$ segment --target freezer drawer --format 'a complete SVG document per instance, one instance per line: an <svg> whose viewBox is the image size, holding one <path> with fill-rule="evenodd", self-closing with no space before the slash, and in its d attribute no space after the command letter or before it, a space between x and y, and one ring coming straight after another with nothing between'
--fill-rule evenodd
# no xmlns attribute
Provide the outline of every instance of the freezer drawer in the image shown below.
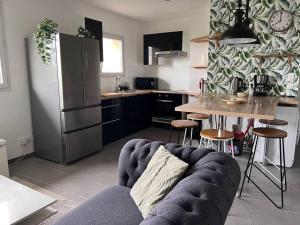
<svg viewBox="0 0 300 225"><path fill-rule="evenodd" d="M102 129L101 125L93 127L68 134L63 134L64 147L65 157L65 163L69 163L80 159L91 154L101 150L102 148Z"/></svg>
<svg viewBox="0 0 300 225"><path fill-rule="evenodd" d="M78 110L63 112L61 112L61 121L63 132L63 133L68 132L87 127L97 124L101 124L101 107L99 106L100 107L95 107L82 109Z"/></svg>

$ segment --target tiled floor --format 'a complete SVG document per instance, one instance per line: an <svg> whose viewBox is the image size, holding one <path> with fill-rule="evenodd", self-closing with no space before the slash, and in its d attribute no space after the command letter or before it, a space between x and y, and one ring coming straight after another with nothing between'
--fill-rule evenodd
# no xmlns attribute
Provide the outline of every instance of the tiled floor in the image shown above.
<svg viewBox="0 0 300 225"><path fill-rule="evenodd" d="M146 138L146 139L167 141L168 137L167 130L155 128L150 128L106 146L102 152L65 167L48 161L33 157L25 160L10 167L11 175L16 176L48 190L63 196L79 204L80 203L107 187L117 183L118 175L117 167L119 152L123 145L129 140L135 138ZM285 208L281 210L276 208L251 184L246 185L243 198L236 198L226 221L226 225L296 225L300 224L300 153L293 168L288 170L288 190L285 196ZM273 188L272 185L255 172L252 177L257 180L273 197L279 197L279 193L277 189ZM246 155L237 159L243 172L247 161Z"/></svg>

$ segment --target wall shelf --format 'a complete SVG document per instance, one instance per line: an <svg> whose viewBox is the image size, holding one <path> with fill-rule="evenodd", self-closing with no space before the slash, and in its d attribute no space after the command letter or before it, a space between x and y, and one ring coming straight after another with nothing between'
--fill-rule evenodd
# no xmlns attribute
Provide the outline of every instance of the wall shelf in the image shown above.
<svg viewBox="0 0 300 225"><path fill-rule="evenodd" d="M192 39L191 42L198 43L202 43L209 42L209 36L208 35L206 36L200 37Z"/></svg>
<svg viewBox="0 0 300 225"><path fill-rule="evenodd" d="M204 69L208 68L208 65L195 65L193 66L192 67L192 68L197 69Z"/></svg>
<svg viewBox="0 0 300 225"><path fill-rule="evenodd" d="M221 39L222 33L220 32L216 32L214 36L212 37L207 36L209 35L205 36L204 36L192 39L191 42L198 43L207 43L211 40L217 41L216 42L216 43L219 48L220 44L219 43Z"/></svg>
<svg viewBox="0 0 300 225"><path fill-rule="evenodd" d="M288 58L288 62L291 64L295 57L299 56L298 54L290 53L285 53L283 54L254 54L254 56L252 57L258 58L260 61L260 65L262 64L265 59L272 58Z"/></svg>

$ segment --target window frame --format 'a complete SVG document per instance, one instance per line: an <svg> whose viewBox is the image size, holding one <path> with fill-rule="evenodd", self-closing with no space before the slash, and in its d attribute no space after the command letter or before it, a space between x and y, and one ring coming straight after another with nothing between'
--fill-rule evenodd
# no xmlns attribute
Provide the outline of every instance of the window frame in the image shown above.
<svg viewBox="0 0 300 225"><path fill-rule="evenodd" d="M119 76L124 77L125 75L125 44L124 37L123 35L119 35L105 32L103 34L103 38L107 38L111 39L120 40L122 43L122 62L123 72L121 73L116 73L118 72L112 73L106 73L102 72L103 65L102 64L101 71L101 76L111 78ZM105 60L105 53L103 49L103 64Z"/></svg>
<svg viewBox="0 0 300 225"><path fill-rule="evenodd" d="M0 83L0 89L3 89L8 88L9 84L8 86L7 66L6 65L7 61L6 54L5 35L4 24L4 19L3 4L2 0L0 2L0 30L1 28L0 37L0 53L1 61L2 75L3 83Z"/></svg>

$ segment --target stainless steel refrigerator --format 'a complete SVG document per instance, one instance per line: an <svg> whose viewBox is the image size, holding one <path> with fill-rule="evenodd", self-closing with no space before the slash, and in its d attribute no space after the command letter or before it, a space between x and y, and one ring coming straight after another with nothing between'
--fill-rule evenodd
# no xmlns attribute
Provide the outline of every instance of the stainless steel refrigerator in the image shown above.
<svg viewBox="0 0 300 225"><path fill-rule="evenodd" d="M102 146L102 129L100 89L100 64L99 41L93 39L83 38L60 33L56 35L55 47L50 65L46 65L42 62L41 57L38 53L33 38L26 38L26 48L30 89L35 155L39 157L60 163L67 164L101 150Z"/></svg>

